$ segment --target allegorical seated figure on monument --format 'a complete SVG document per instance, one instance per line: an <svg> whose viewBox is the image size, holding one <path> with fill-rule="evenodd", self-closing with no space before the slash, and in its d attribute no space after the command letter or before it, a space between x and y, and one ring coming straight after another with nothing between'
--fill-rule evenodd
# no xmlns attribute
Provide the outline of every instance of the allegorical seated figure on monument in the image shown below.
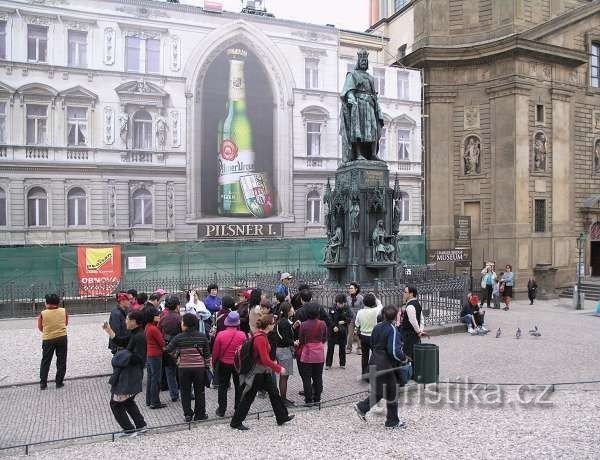
<svg viewBox="0 0 600 460"><path fill-rule="evenodd" d="M378 220L376 226L373 231L372 238L373 262L391 262L395 261L396 250L395 243L395 236L387 234L383 224L383 220Z"/></svg>
<svg viewBox="0 0 600 460"><path fill-rule="evenodd" d="M342 147L343 163L358 160L372 160L383 161L377 157L382 129L384 122L374 85L374 79L368 72L368 52L363 49L358 52L357 64L354 70L347 73L341 96L342 102L340 131L342 138Z"/></svg>
<svg viewBox="0 0 600 460"><path fill-rule="evenodd" d="M340 263L340 256L341 250L343 243L343 233L342 228L339 226L337 226L334 235L329 239L326 247L325 248L324 262L329 264L336 263Z"/></svg>

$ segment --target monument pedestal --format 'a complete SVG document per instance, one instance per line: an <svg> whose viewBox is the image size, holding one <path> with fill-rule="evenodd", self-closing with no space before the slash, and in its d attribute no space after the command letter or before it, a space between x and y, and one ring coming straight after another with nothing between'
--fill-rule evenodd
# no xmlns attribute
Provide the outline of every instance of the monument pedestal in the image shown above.
<svg viewBox="0 0 600 460"><path fill-rule="evenodd" d="M557 269L550 264L537 264L534 268L534 273L537 284L537 288L536 297L541 300L548 300L558 298L558 295L554 292L555 280Z"/></svg>
<svg viewBox="0 0 600 460"><path fill-rule="evenodd" d="M324 198L328 209L326 220L328 243L325 250L323 266L329 270L329 281L341 284L357 281L365 285L373 285L376 280L394 279L394 269L398 263L396 242L399 219L399 209L396 200L400 198L397 183L394 189L390 188L389 170L385 162L359 160L342 164L335 173L335 186L333 190L328 182Z"/></svg>

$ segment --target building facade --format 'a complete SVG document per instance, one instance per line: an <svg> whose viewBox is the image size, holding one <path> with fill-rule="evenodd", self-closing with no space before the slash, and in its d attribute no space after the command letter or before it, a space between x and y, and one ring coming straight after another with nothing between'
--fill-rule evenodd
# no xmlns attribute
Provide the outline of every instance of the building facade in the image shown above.
<svg viewBox="0 0 600 460"><path fill-rule="evenodd" d="M428 120L425 130L426 231L429 245L433 248L453 247L454 241L454 215L469 215L472 220L474 265L483 260L496 260L499 267L510 264L517 273L517 288L524 289L530 272L550 269L558 286L575 279L578 254L575 240L581 232L588 236L584 255L586 273L600 275L600 72L600 5L598 1L578 0L413 0L386 15L381 15L381 2L372 0L372 33L387 35L395 51L403 47L406 53L398 58L405 64L423 69L425 86L425 115ZM394 29L399 23L410 24L411 32L393 40Z"/></svg>
<svg viewBox="0 0 600 460"><path fill-rule="evenodd" d="M381 143L381 156L389 163L393 179L397 174L405 197L400 234L422 234L421 71L386 66L383 59L385 43L371 35L262 16L205 10L199 7L146 0L0 1L0 244L9 245L192 241L214 238L321 238L325 233L322 196L328 177L332 178L341 158L338 115L340 108L339 94L347 69L355 64L357 49L367 47L386 119L386 131ZM238 88L232 69L240 67L245 111L249 128L244 147L227 143L231 126L232 88ZM233 176L246 201L236 212L232 203L242 195L223 184ZM249 199L260 205L250 210Z"/></svg>

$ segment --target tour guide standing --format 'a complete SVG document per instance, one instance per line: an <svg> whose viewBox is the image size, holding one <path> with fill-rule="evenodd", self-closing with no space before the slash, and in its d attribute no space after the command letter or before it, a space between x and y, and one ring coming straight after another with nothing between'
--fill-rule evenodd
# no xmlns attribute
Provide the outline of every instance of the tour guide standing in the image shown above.
<svg viewBox="0 0 600 460"><path fill-rule="evenodd" d="M426 335L424 332L422 313L422 308L417 298L417 287L410 285L405 287L403 293L403 297L406 303L406 309L402 319L401 325L404 345L404 352L412 361L414 357L413 350L415 344L421 343L421 337Z"/></svg>
<svg viewBox="0 0 600 460"><path fill-rule="evenodd" d="M38 318L38 328L42 334L42 358L40 368L40 389L44 391L47 387L47 379L53 355L56 353L56 366L57 370L55 380L57 389L64 386L64 377L66 373L67 347L67 334L68 316L64 308L59 307L60 299L57 294L46 294L45 299L46 309L41 312Z"/></svg>
<svg viewBox="0 0 600 460"><path fill-rule="evenodd" d="M282 296L285 301L290 302L291 300L291 296L289 290L289 286L293 278L293 276L289 273L285 272L280 275L280 283L277 284L275 291L276 296Z"/></svg>
<svg viewBox="0 0 600 460"><path fill-rule="evenodd" d="M257 330L253 333L252 354L254 361L254 366L248 374L239 376L243 381L242 396L239 404L230 423L232 428L244 431L250 429L243 424L258 391L263 390L269 394L270 402L278 424L281 425L292 420L295 415L289 415L284 403L275 386L272 376L273 371L279 374L285 373L285 369L270 358L270 344L266 335L273 330L274 322L272 313L259 316L257 323Z"/></svg>
<svg viewBox="0 0 600 460"><path fill-rule="evenodd" d="M402 386L406 383L395 368L407 361L402 349L402 343L399 332L394 322L398 312L396 306L386 306L383 310L383 322L377 324L374 328L371 335L372 354L370 365L376 368L375 382L371 382L371 394L353 406L361 420L366 421L366 413L384 397L387 402L387 414L385 428L406 428L405 422L400 421L398 417L397 386Z"/></svg>

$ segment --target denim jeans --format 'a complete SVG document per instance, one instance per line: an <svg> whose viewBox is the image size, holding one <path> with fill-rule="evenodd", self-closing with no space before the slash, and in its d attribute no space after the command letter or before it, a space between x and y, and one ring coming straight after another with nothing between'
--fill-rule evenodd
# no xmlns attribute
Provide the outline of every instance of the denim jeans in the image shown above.
<svg viewBox="0 0 600 460"><path fill-rule="evenodd" d="M473 327L473 315L469 314L465 315L466 316L461 317L461 322L462 322L468 325L468 327Z"/></svg>
<svg viewBox="0 0 600 460"><path fill-rule="evenodd" d="M177 381L177 366L166 366L165 371L167 382L169 388L170 396L172 401L177 401L179 398L179 387Z"/></svg>
<svg viewBox="0 0 600 460"><path fill-rule="evenodd" d="M148 357L146 361L147 373L146 401L146 405L156 405L160 404L160 380L162 372L162 356L157 357Z"/></svg>

